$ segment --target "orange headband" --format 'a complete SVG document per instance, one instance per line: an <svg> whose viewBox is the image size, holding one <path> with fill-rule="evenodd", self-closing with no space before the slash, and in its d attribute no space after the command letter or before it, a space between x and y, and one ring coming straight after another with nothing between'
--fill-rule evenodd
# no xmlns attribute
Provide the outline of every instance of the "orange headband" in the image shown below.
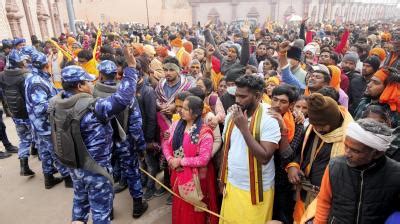
<svg viewBox="0 0 400 224"><path fill-rule="evenodd" d="M181 38L175 38L175 39L171 41L171 46L176 47L182 47L183 45Z"/></svg>
<svg viewBox="0 0 400 224"><path fill-rule="evenodd" d="M382 82L383 82L388 78L388 74L382 69L380 69L373 75L376 77Z"/></svg>

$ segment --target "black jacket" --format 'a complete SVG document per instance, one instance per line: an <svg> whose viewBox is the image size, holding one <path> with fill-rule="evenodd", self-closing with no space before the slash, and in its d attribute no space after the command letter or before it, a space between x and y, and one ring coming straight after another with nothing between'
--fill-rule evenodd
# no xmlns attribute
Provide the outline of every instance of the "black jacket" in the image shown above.
<svg viewBox="0 0 400 224"><path fill-rule="evenodd" d="M249 39L247 38L243 38L243 44L241 45L241 49L240 58L239 58L235 61L229 61L225 60L224 56L220 54L218 47L215 42L210 30L206 29L204 32L204 34L206 42L211 43L215 48L214 56L215 56L220 60L221 64L221 73L224 75L233 67L237 64L239 64L243 66L245 66L248 64L250 55L249 46Z"/></svg>
<svg viewBox="0 0 400 224"><path fill-rule="evenodd" d="M349 99L349 111L354 117L354 112L356 109L363 95L367 85L367 81L357 72L353 71L345 74L348 76L349 80L349 89L348 93Z"/></svg>
<svg viewBox="0 0 400 224"><path fill-rule="evenodd" d="M392 213L398 209L400 201L399 199L400 191L400 163L396 162L388 157L384 156L364 168L353 168L348 166L345 157L338 157L331 160L329 164L329 175L332 192L332 198L329 219L328 223L353 224L368 224L383 223Z"/></svg>
<svg viewBox="0 0 400 224"><path fill-rule="evenodd" d="M143 130L146 143L155 142L157 134L156 130L157 124L156 111L157 113L156 106L156 99L155 90L150 86L146 80L142 84L138 84L137 89L137 97L142 116L143 126Z"/></svg>

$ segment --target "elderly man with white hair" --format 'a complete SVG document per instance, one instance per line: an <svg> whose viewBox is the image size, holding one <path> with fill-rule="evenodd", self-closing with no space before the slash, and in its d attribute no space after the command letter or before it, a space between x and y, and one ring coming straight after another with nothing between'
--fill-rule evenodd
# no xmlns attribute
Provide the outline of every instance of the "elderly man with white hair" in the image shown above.
<svg viewBox="0 0 400 224"><path fill-rule="evenodd" d="M385 152L389 147L392 140L392 131L385 125L371 119L361 119L356 122L349 124L345 140L345 156L332 159L325 171L320 191L318 197L316 215L314 220L314 224L328 223L341 223L345 224L360 223L385 223L385 221L394 211L398 210L400 203L400 163L397 162L385 156Z"/></svg>

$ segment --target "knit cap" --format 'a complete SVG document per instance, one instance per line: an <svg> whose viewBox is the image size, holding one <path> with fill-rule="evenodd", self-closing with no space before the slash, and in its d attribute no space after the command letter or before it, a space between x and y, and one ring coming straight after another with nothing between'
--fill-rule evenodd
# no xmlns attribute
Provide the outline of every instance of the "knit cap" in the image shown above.
<svg viewBox="0 0 400 224"><path fill-rule="evenodd" d="M369 56L368 59L367 57L363 63L368 64L375 70L373 71L377 71L379 69L380 65L380 59L376 56Z"/></svg>
<svg viewBox="0 0 400 224"><path fill-rule="evenodd" d="M341 114L337 102L331 98L323 95L319 93L312 93L307 99L308 109L308 113L310 124L315 125L328 125L331 127L337 127L341 121Z"/></svg>

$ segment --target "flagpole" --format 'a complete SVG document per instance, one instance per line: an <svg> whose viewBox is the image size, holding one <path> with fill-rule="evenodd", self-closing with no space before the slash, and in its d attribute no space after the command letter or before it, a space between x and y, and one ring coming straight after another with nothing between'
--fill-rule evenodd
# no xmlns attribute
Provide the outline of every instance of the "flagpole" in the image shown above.
<svg viewBox="0 0 400 224"><path fill-rule="evenodd" d="M75 20L75 13L74 11L73 4L72 0L66 0L67 12L68 12L69 24L71 30L74 34L74 35L78 34L76 33Z"/></svg>
<svg viewBox="0 0 400 224"><path fill-rule="evenodd" d="M147 17L147 23L149 29L149 17L148 4L148 0L146 0L146 9L147 15L146 13Z"/></svg>

